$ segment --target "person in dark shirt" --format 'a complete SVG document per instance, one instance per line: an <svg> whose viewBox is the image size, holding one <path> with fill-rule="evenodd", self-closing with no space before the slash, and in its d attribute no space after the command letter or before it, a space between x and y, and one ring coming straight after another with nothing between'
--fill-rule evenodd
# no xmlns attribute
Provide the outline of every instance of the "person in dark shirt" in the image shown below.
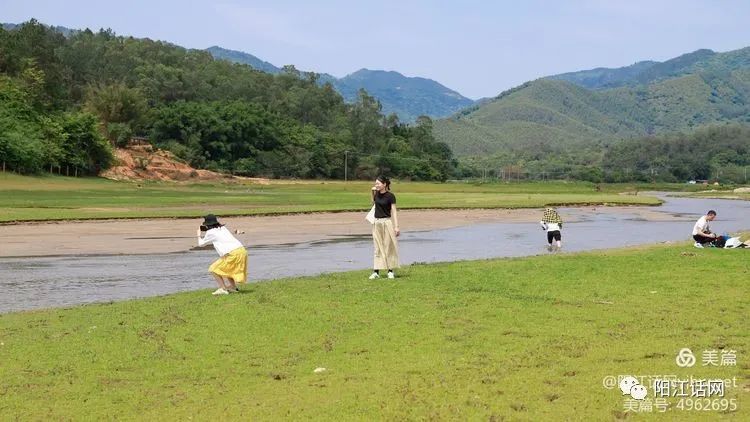
<svg viewBox="0 0 750 422"><path fill-rule="evenodd" d="M380 278L380 270L388 270L387 277L391 279L395 278L394 269L399 267L399 262L397 238L400 234L400 230L398 226L396 203L396 197L390 190L390 180L384 176L380 176L375 180L375 185L372 189L372 197L375 209L375 221L373 225L374 261L373 272L368 279L375 279Z"/></svg>

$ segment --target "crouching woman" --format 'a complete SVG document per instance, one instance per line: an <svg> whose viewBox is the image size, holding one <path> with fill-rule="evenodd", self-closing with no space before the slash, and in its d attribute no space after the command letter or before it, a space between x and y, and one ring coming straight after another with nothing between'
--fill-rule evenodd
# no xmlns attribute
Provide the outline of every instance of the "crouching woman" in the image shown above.
<svg viewBox="0 0 750 422"><path fill-rule="evenodd" d="M247 251L240 241L236 239L226 227L219 223L216 215L210 214L204 217L204 221L197 233L198 237L198 246L204 246L211 243L220 257L210 265L209 271L214 277L218 287L212 294L217 295L224 295L230 292L238 292L237 283L245 283L247 279ZM205 228L205 235L200 235Z"/></svg>

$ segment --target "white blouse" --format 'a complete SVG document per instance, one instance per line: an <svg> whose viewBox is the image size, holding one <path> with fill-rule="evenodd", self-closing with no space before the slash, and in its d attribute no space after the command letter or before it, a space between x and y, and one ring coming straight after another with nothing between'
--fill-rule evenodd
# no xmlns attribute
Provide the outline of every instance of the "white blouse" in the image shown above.
<svg viewBox="0 0 750 422"><path fill-rule="evenodd" d="M242 243L234 237L228 229L224 226L208 230L202 238L198 237L198 246L203 246L209 244L213 244L214 247L219 256L223 256L235 249L243 247Z"/></svg>

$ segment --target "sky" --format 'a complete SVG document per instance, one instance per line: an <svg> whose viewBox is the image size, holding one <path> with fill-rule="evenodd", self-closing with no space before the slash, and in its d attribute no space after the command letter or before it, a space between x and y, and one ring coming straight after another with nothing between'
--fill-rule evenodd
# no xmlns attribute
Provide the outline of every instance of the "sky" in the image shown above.
<svg viewBox="0 0 750 422"><path fill-rule="evenodd" d="M252 54L279 67L292 63L299 69L342 77L361 68L397 71L407 76L417 76L433 79L469 98L491 97L526 81L554 74L600 67L622 67L644 60L662 61L702 48L722 52L750 46L750 1L744 0L539 0L516 1L338 0L296 1L288 0L256 1L222 0L211 1L141 0L119 1L97 0L0 0L0 22L19 23L35 18L43 23L77 29L111 28L118 34L166 41L189 48L203 49L215 45Z"/></svg>

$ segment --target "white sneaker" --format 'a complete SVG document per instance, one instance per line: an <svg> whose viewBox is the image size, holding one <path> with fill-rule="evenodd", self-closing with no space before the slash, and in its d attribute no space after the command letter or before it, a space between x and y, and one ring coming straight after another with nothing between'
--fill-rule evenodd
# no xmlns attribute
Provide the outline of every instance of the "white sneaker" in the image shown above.
<svg viewBox="0 0 750 422"><path fill-rule="evenodd" d="M699 248L704 248L704 247L701 243L697 242L695 242L694 245L694 247Z"/></svg>
<svg viewBox="0 0 750 422"><path fill-rule="evenodd" d="M387 275L388 279L394 279L395 277L395 276L394 272L390 271L389 271Z"/></svg>
<svg viewBox="0 0 750 422"><path fill-rule="evenodd" d="M218 288L217 290L212 293L212 295L228 295L229 293L228 291L222 288Z"/></svg>
<svg viewBox="0 0 750 422"><path fill-rule="evenodd" d="M380 275L378 273L374 272L369 276L370 281L371 280L380 278Z"/></svg>

